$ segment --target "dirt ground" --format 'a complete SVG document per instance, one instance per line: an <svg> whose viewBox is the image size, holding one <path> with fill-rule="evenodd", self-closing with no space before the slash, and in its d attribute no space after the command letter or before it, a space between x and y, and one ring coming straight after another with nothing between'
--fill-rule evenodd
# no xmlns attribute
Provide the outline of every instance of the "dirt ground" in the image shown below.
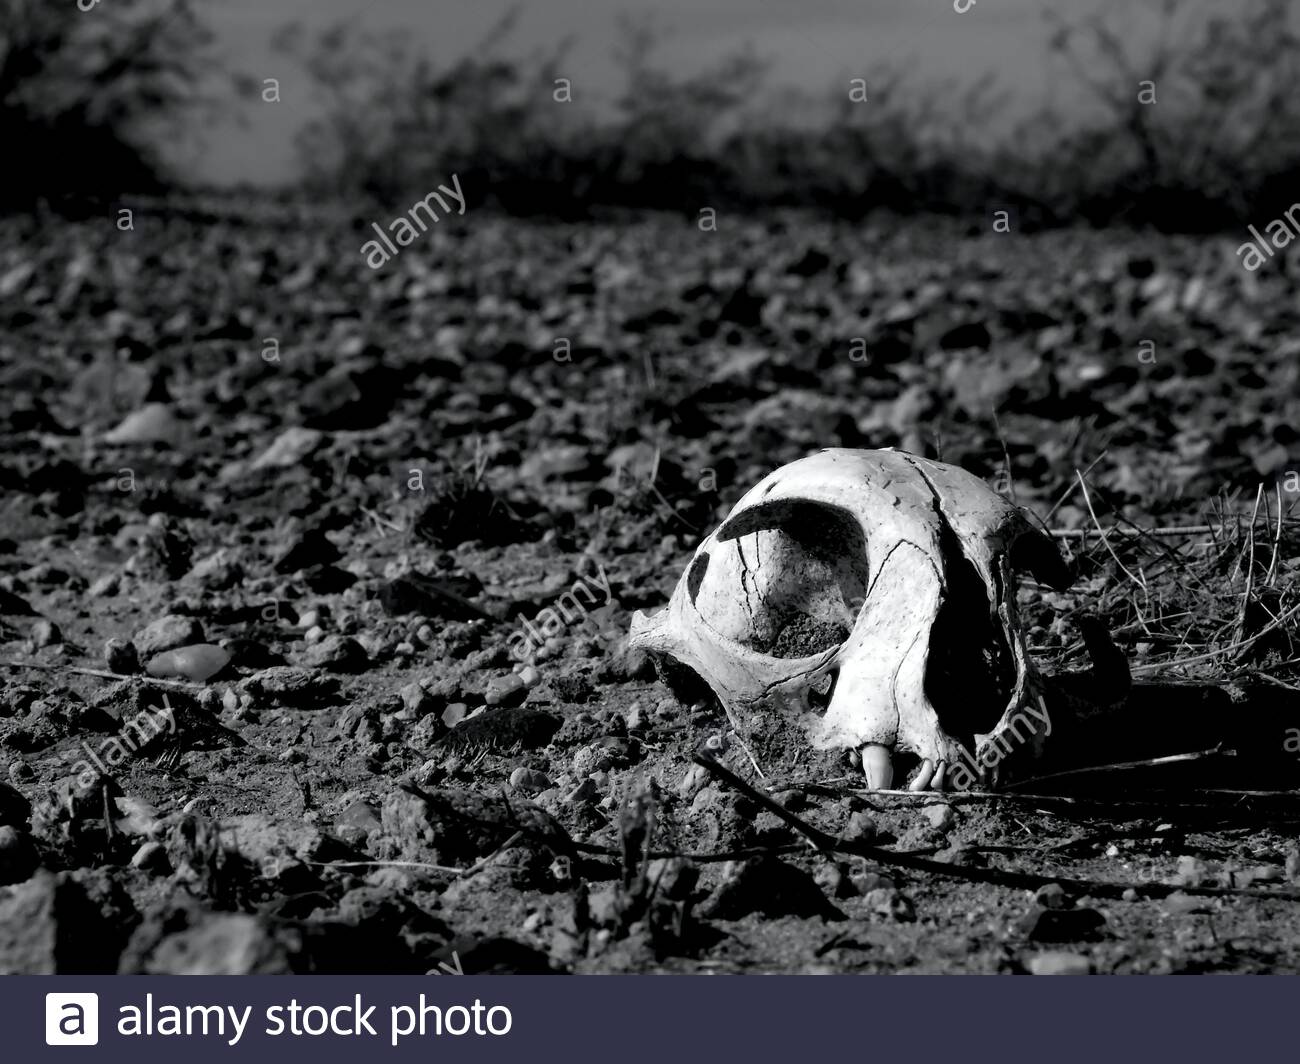
<svg viewBox="0 0 1300 1064"><path fill-rule="evenodd" d="M377 272L358 253L366 231L306 210L247 220L147 208L123 232L115 217L0 221L0 827L0 971L396 972L1300 972L1300 812L1289 739L1300 654L1293 646L1298 533L1280 517L1300 495L1300 304L1282 258L1247 274L1231 239L1085 231L1005 236L953 221L835 225L795 215L719 219L716 233L661 215L559 226L470 214L438 227ZM633 612L665 603L699 539L769 470L826 446L899 447L963 466L1047 520L1078 576L1068 593L1021 586L1034 656L1053 674L1088 669L1078 617L1099 615L1164 714L1155 743L1123 713L1108 721L1087 765L1188 753L1176 764L1087 772L998 795L871 793L847 757L788 745L755 767L714 700L660 682L651 661L623 645ZM722 764L790 815L836 837L839 853L817 852L793 823L691 759L712 737ZM1191 531L1100 542L1095 526Z"/></svg>

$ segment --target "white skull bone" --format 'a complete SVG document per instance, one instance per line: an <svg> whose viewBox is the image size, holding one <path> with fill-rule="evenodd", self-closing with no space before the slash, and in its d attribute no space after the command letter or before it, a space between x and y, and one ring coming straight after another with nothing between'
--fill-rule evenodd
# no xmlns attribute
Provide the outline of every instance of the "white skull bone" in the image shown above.
<svg viewBox="0 0 1300 1064"><path fill-rule="evenodd" d="M1028 568L1043 582L1060 589L1070 581L1052 540L1030 523L1027 513L960 468L890 450L828 449L779 468L750 490L698 549L662 611L634 615L629 644L686 665L710 686L732 720L789 708L805 717L814 747L862 749L864 756L900 749L921 758L925 785L948 769L949 781L964 787L982 774L970 752L997 745L1009 727L1026 725L1021 711L1038 699L1042 680L1029 658L1017 608L1014 568ZM824 716L814 715L812 700L828 678L832 684ZM1017 740L1037 750L1043 735L1016 732ZM885 771L875 785L889 786L887 753ZM954 770L971 778L953 780Z"/></svg>

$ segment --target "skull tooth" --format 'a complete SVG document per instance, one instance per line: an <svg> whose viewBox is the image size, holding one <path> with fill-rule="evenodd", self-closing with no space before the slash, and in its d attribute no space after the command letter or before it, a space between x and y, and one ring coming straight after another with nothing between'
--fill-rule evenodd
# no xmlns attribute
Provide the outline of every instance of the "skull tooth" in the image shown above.
<svg viewBox="0 0 1300 1064"><path fill-rule="evenodd" d="M881 744L869 743L861 747L862 764L869 789L886 790L892 786L893 768L890 748Z"/></svg>
<svg viewBox="0 0 1300 1064"><path fill-rule="evenodd" d="M924 791L929 787L935 772L934 762L927 758L922 761L917 774L909 785L908 790L913 792Z"/></svg>

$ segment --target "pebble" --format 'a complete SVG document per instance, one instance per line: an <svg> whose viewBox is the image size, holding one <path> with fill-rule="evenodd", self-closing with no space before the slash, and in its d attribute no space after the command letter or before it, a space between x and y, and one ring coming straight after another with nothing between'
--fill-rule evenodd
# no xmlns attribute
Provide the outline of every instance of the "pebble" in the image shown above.
<svg viewBox="0 0 1300 1064"><path fill-rule="evenodd" d="M914 922L916 918L915 908L910 898L896 889L882 887L871 890L866 893L864 900L867 907L872 913L894 922Z"/></svg>
<svg viewBox="0 0 1300 1064"><path fill-rule="evenodd" d="M108 573L96 579L89 587L87 591L88 596L95 598L107 597L116 594L120 585L121 577L119 573Z"/></svg>
<svg viewBox="0 0 1300 1064"><path fill-rule="evenodd" d="M938 830L947 830L955 823L955 815L951 806L944 804L926 806L925 813L932 827Z"/></svg>
<svg viewBox="0 0 1300 1064"><path fill-rule="evenodd" d="M514 705L522 701L527 688L518 675L510 674L506 676L493 678L488 683L484 698L485 703L491 706Z"/></svg>
<svg viewBox="0 0 1300 1064"><path fill-rule="evenodd" d="M552 782L544 772L527 768L522 766L515 769L510 775L510 784L512 788L528 793L539 793L553 786Z"/></svg>
<svg viewBox="0 0 1300 1064"><path fill-rule="evenodd" d="M308 630L320 626L320 615L319 611L314 609L303 612L299 617L298 622L298 627Z"/></svg>
<svg viewBox="0 0 1300 1064"><path fill-rule="evenodd" d="M1092 962L1085 956L1062 951L1049 951L1034 955L1025 961L1025 968L1031 975L1088 975L1093 973Z"/></svg>
<svg viewBox="0 0 1300 1064"><path fill-rule="evenodd" d="M1183 915L1208 911L1208 899L1189 895L1181 891L1177 891L1165 897L1163 905L1166 912L1175 915Z"/></svg>
<svg viewBox="0 0 1300 1064"><path fill-rule="evenodd" d="M34 647L41 648L62 643L63 639L62 633L56 624L46 619L41 619L34 624L31 630L31 639Z"/></svg>
<svg viewBox="0 0 1300 1064"><path fill-rule="evenodd" d="M1202 859L1189 855L1183 855L1178 858L1176 874L1174 880L1175 885L1198 887L1214 879L1208 866Z"/></svg>
<svg viewBox="0 0 1300 1064"><path fill-rule="evenodd" d="M1139 896L1138 892L1133 888L1130 887L1125 890L1122 895L1122 900L1129 902L1134 902L1138 900Z"/></svg>
<svg viewBox="0 0 1300 1064"><path fill-rule="evenodd" d="M131 866L137 869L164 874L170 870L166 849L162 843L157 841L147 841L141 845L132 857L130 862Z"/></svg>
<svg viewBox="0 0 1300 1064"><path fill-rule="evenodd" d="M844 838L864 842L871 842L880 836L880 827L870 813L859 811L851 814L844 832Z"/></svg>
<svg viewBox="0 0 1300 1064"><path fill-rule="evenodd" d="M411 682L401 688L399 694L405 711L418 719L428 715L436 709L436 702L418 682Z"/></svg>
<svg viewBox="0 0 1300 1064"><path fill-rule="evenodd" d="M533 665L525 665L518 674L520 680L526 687L531 688L537 685L541 679L541 674Z"/></svg>
<svg viewBox="0 0 1300 1064"><path fill-rule="evenodd" d="M678 858L655 858L647 865L646 876L649 883L655 887L656 895L672 901L686 901L691 897L698 883L699 877L699 868L688 859Z"/></svg>
<svg viewBox="0 0 1300 1064"><path fill-rule="evenodd" d="M564 803L570 805L585 805L596 801L600 796L600 789L593 779L587 778L570 791L563 799Z"/></svg>
<svg viewBox="0 0 1300 1064"><path fill-rule="evenodd" d="M230 653L221 647L210 644L196 644L167 651L153 656L146 665L147 674L156 678L177 678L200 682L205 682L226 667L231 659Z"/></svg>
<svg viewBox="0 0 1300 1064"><path fill-rule="evenodd" d="M336 673L363 672L369 665L369 656L362 645L355 639L349 636L334 634L309 647L305 655L305 660L308 665Z"/></svg>
<svg viewBox="0 0 1300 1064"><path fill-rule="evenodd" d="M8 773L10 778L13 782L18 783L29 781L35 777L35 773L30 764L21 760L15 760L10 764Z"/></svg>
<svg viewBox="0 0 1300 1064"><path fill-rule="evenodd" d="M693 764L687 768L682 780L675 789L678 796L684 799L692 799L706 785L709 775L708 771L702 766Z"/></svg>
<svg viewBox="0 0 1300 1064"><path fill-rule="evenodd" d="M310 645L318 643L324 638L325 634L324 629L317 625L308 628L304 633L303 638L306 643Z"/></svg>
<svg viewBox="0 0 1300 1064"><path fill-rule="evenodd" d="M468 705L463 702L453 702L446 707L441 716L443 723L449 728L453 728L467 717L468 713Z"/></svg>
<svg viewBox="0 0 1300 1064"><path fill-rule="evenodd" d="M118 638L111 638L106 641L104 651L104 657L110 671L118 675L130 675L136 673L139 669L138 653L134 644L128 641Z"/></svg>
<svg viewBox="0 0 1300 1064"><path fill-rule="evenodd" d="M161 402L151 402L128 415L114 428L103 435L103 440L108 444L121 445L151 443L156 444L173 444L183 432L183 427L172 411L169 405Z"/></svg>
<svg viewBox="0 0 1300 1064"><path fill-rule="evenodd" d="M202 627L195 618L171 613L156 620L134 635L131 640L140 656L147 657L169 650L204 643L205 639Z"/></svg>
<svg viewBox="0 0 1300 1064"><path fill-rule="evenodd" d="M1049 883L1041 887L1035 892L1034 901L1044 909L1066 909L1069 905L1069 901L1062 886L1057 883Z"/></svg>
<svg viewBox="0 0 1300 1064"><path fill-rule="evenodd" d="M825 861L817 870L814 877L817 884L833 898L840 899L851 897L857 892L844 864L839 862Z"/></svg>
<svg viewBox="0 0 1300 1064"><path fill-rule="evenodd" d="M268 468L285 468L298 465L321 444L324 437L320 430L298 426L294 426L283 431L251 464L250 469L257 470Z"/></svg>

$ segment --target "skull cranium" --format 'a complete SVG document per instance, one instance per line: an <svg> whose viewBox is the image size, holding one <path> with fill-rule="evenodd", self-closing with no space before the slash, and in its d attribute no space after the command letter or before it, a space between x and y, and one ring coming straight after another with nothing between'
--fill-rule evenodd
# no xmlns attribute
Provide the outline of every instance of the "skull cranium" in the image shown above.
<svg viewBox="0 0 1300 1064"><path fill-rule="evenodd" d="M894 750L915 754L921 764L912 786L964 785L990 773L965 765L1015 727L1018 741L1032 750L1042 743L1041 729L1022 736L1026 710L1040 696L1041 678L1029 657L1017 610L1014 569L1027 568L1042 582L1061 589L1071 581L1052 540L1030 523L1027 513L960 468L890 450L829 449L779 468L750 490L699 547L664 609L634 616L629 644L689 667L712 688L734 724L782 709L795 710L815 748L860 750L869 785L890 787ZM824 715L814 713L817 701L825 701Z"/></svg>

